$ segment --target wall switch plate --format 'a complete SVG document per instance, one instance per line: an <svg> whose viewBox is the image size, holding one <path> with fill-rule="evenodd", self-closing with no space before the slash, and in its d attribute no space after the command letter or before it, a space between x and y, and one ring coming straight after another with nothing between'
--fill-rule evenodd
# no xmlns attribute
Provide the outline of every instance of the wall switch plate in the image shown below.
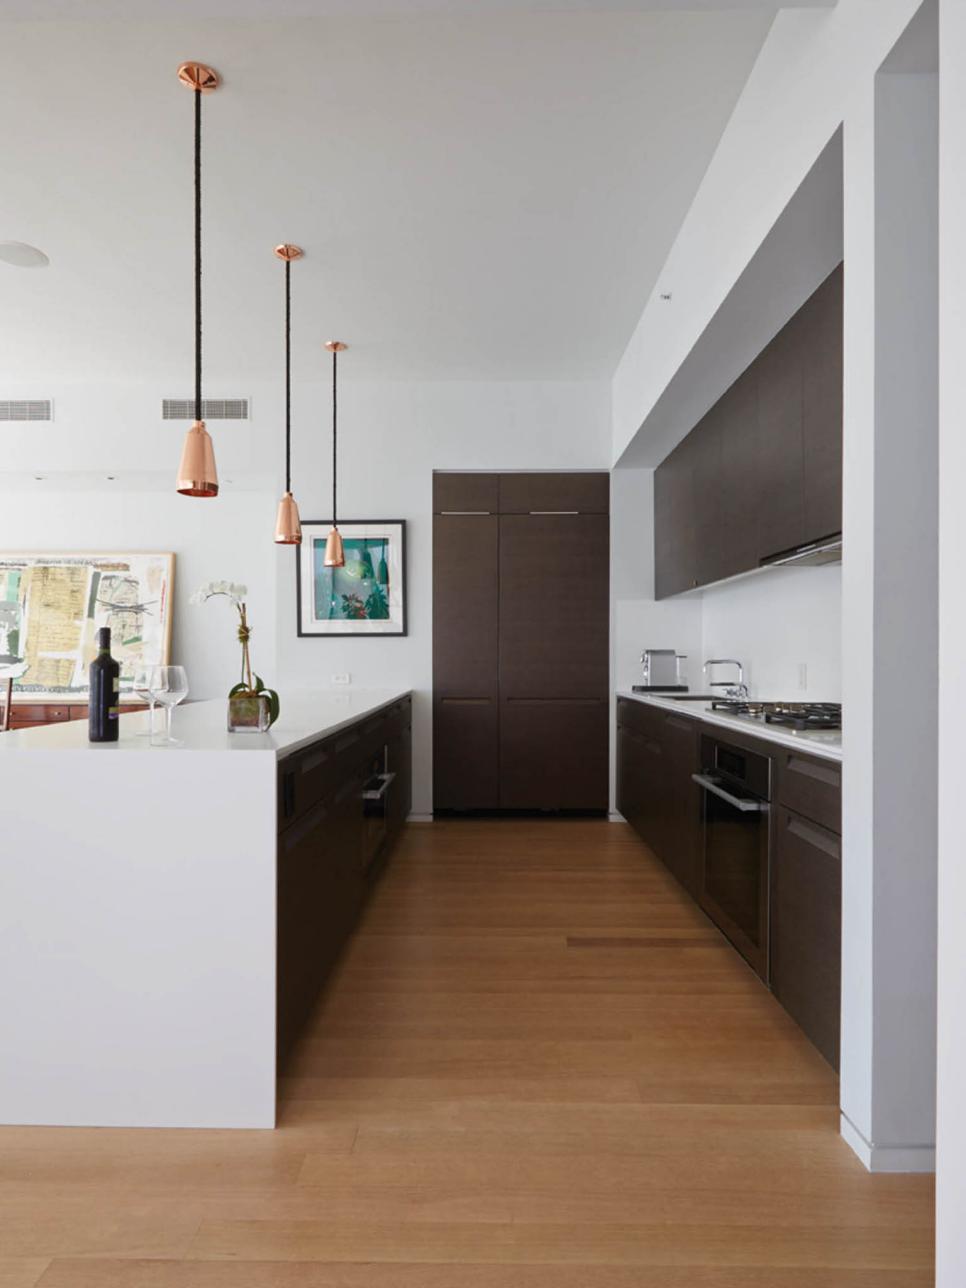
<svg viewBox="0 0 966 1288"><path fill-rule="evenodd" d="M808 684L807 681L807 663L798 663L798 689L801 691L807 691Z"/></svg>
<svg viewBox="0 0 966 1288"><path fill-rule="evenodd" d="M347 686L351 684L351 673L337 673L332 675L332 682L334 685Z"/></svg>

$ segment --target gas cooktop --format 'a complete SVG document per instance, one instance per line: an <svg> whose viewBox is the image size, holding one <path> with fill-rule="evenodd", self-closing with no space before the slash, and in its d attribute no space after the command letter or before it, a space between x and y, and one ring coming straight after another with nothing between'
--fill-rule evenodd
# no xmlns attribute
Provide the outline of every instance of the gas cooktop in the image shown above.
<svg viewBox="0 0 966 1288"><path fill-rule="evenodd" d="M835 703L769 702L727 698L713 700L711 710L799 730L835 730L841 728L841 704Z"/></svg>

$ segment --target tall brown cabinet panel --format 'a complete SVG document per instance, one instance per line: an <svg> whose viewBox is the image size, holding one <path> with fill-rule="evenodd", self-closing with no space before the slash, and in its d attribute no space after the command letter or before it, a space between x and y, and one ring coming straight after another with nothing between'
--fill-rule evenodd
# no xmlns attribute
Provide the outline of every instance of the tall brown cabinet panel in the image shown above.
<svg viewBox="0 0 966 1288"><path fill-rule="evenodd" d="M484 490L479 480L498 476L435 475L434 536L434 802L436 810L606 810L608 802L609 479L606 474L501 474L496 490ZM496 512L472 512L487 500Z"/></svg>
<svg viewBox="0 0 966 1288"><path fill-rule="evenodd" d="M500 796L498 766L499 733L498 716L498 518L496 514L434 514L434 739L438 750L434 760L434 798L441 809L498 808Z"/></svg>

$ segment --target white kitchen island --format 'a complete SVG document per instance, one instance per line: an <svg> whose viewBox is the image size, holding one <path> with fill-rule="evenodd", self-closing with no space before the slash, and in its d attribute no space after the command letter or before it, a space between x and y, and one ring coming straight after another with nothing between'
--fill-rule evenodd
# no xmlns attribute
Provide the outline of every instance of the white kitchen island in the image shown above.
<svg viewBox="0 0 966 1288"><path fill-rule="evenodd" d="M89 745L86 721L0 734L0 1124L272 1128L276 1119L276 912L279 761L400 701L402 692L355 692L284 698L282 717L269 734L227 734L225 701L191 704L174 712L174 732L184 745L158 748L136 734L146 728L147 714L122 715L119 743Z"/></svg>

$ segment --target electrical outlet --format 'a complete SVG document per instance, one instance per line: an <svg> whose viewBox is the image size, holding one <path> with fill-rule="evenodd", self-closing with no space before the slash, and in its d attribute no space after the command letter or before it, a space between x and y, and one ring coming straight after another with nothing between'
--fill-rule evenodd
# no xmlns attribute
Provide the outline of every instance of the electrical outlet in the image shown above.
<svg viewBox="0 0 966 1288"><path fill-rule="evenodd" d="M337 673L332 675L332 684L340 686L347 686L351 684L351 673Z"/></svg>
<svg viewBox="0 0 966 1288"><path fill-rule="evenodd" d="M808 684L807 673L807 663L798 663L798 689L801 691L807 691Z"/></svg>

